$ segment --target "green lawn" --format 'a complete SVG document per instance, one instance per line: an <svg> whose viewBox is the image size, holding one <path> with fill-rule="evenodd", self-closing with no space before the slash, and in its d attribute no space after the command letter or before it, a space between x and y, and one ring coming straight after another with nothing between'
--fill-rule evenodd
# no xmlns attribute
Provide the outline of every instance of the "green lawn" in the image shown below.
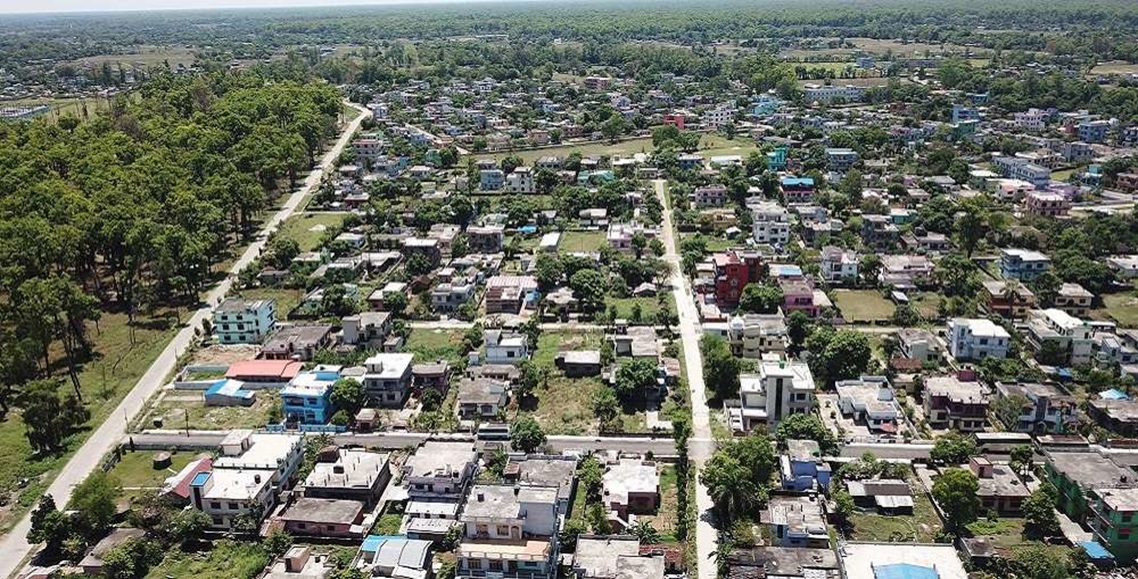
<svg viewBox="0 0 1138 579"><path fill-rule="evenodd" d="M445 330L413 329L404 348L406 352L414 353L416 363L423 363L444 359L453 365L465 357L466 353L462 348L462 341L464 332L456 330Z"/></svg>
<svg viewBox="0 0 1138 579"><path fill-rule="evenodd" d="M213 544L212 549L199 552L188 553L177 550L170 551L159 565L152 568L146 575L146 579L252 579L261 573L270 560L269 555L259 543L251 543L222 540Z"/></svg>
<svg viewBox="0 0 1138 579"><path fill-rule="evenodd" d="M930 500L923 492L915 491L913 496L914 510L912 515L880 515L873 512L855 512L850 518L853 528L852 539L858 541L881 542L910 542L931 543L941 527L941 522Z"/></svg>
<svg viewBox="0 0 1138 579"><path fill-rule="evenodd" d="M599 251L606 243L606 231L567 231L562 233L558 250L564 252L590 252Z"/></svg>
<svg viewBox="0 0 1138 579"><path fill-rule="evenodd" d="M700 142L700 152L707 161L711 156L740 155L744 160L753 152L757 151L758 147L751 138L741 135L736 135L734 139L728 139L722 135L712 133L703 135Z"/></svg>
<svg viewBox="0 0 1138 579"><path fill-rule="evenodd" d="M334 228L342 224L346 214L324 213L299 213L289 218L282 223L275 235L296 240L302 252L316 250L325 230Z"/></svg>
<svg viewBox="0 0 1138 579"><path fill-rule="evenodd" d="M847 321L854 322L871 322L890 319L895 308L893 303L881 296L881 292L874 290L847 290L839 289L832 292L831 299L840 310Z"/></svg>
<svg viewBox="0 0 1138 579"><path fill-rule="evenodd" d="M402 518L400 514L389 513L380 516L372 530L372 534L388 536L389 535L398 535L401 526Z"/></svg>
<svg viewBox="0 0 1138 579"><path fill-rule="evenodd" d="M562 351L599 348L604 336L598 332L547 332L542 333L538 341L538 346L532 358L535 364L550 370L547 384L534 392L533 401L527 401L522 408L513 407L510 414L531 413L539 422L547 434L570 435L596 434L597 424L591 406L594 393L605 386L599 378L567 378L555 366L555 360L558 353ZM643 413L625 415L625 430L644 430Z"/></svg>
<svg viewBox="0 0 1138 579"><path fill-rule="evenodd" d="M915 298L910 294L911 304L916 308L921 317L927 320L936 320L939 316L938 310L940 304L944 299L941 294L934 292L925 292Z"/></svg>
<svg viewBox="0 0 1138 579"><path fill-rule="evenodd" d="M1013 549L1028 546L1043 546L1049 549L1054 549L1057 553L1064 554L1069 551L1069 547L1037 541L1027 540L1022 536L1025 522L1023 518L1001 516L994 519L983 518L967 526L969 532L976 537L988 537L998 548Z"/></svg>
<svg viewBox="0 0 1138 579"><path fill-rule="evenodd" d="M120 483L124 487L161 488L166 478L177 473L190 462L198 454L190 452L171 453L171 466L163 469L153 469L153 459L155 452L138 451L140 452L126 452L110 472Z"/></svg>
<svg viewBox="0 0 1138 579"><path fill-rule="evenodd" d="M300 304L305 294L303 288L261 287L231 292L230 295L252 300L269 299L274 300L278 317L283 318Z"/></svg>
<svg viewBox="0 0 1138 579"><path fill-rule="evenodd" d="M651 316L653 316L660 310L658 297L639 297L621 298L607 297L605 301L607 309L615 305L617 309L617 318L622 319L631 319L633 307L638 304L641 309L641 315L643 319L647 319ZM676 312L674 305L674 297L669 295L666 302L670 304L672 313Z"/></svg>
<svg viewBox="0 0 1138 579"><path fill-rule="evenodd" d="M88 339L92 342L95 355L92 360L82 365L79 374L83 399L93 415L88 425L93 428L107 419L123 420L122 416L110 417L111 413L125 394L129 391L165 346L178 327L173 318L163 317L164 309L152 317L136 316L133 345L125 314L104 311L96 329L95 324L88 324ZM14 507L0 511L0 532L5 531L36 503L56 473L79 447L91 431L85 430L71 437L63 454L51 456L34 455L25 435L25 429L19 412L14 410L0 424L0 452L10 458L0 462L0 492ZM53 351L53 363L59 365L61 353ZM19 479L28 479L28 483L20 489ZM61 375L64 368L56 368Z"/></svg>
<svg viewBox="0 0 1138 579"><path fill-rule="evenodd" d="M1120 325L1126 327L1138 327L1138 297L1132 293L1128 293L1106 294L1102 296L1103 301L1107 315L1112 318Z"/></svg>
<svg viewBox="0 0 1138 579"><path fill-rule="evenodd" d="M659 532L662 543L674 543L678 541L675 535L678 506L677 491L678 476L674 465L667 465L660 469L659 475L660 495L660 507L655 515L643 517Z"/></svg>

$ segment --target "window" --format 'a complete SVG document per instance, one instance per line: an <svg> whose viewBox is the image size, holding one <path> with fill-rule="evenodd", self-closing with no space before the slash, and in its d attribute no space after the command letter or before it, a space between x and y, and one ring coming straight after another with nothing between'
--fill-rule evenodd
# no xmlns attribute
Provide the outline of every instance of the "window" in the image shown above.
<svg viewBox="0 0 1138 579"><path fill-rule="evenodd" d="M502 560L491 560L487 563L489 563L489 569L491 570L498 571L502 570Z"/></svg>
<svg viewBox="0 0 1138 579"><path fill-rule="evenodd" d="M223 524L223 520L222 518L217 516L212 516L214 517L211 517L213 525L217 526L221 526Z"/></svg>
<svg viewBox="0 0 1138 579"><path fill-rule="evenodd" d="M234 502L230 502L227 504L227 508L231 510L235 510L239 509L239 507L238 503Z"/></svg>
<svg viewBox="0 0 1138 579"><path fill-rule="evenodd" d="M506 525L497 525L497 534L500 536L509 536L509 527Z"/></svg>
<svg viewBox="0 0 1138 579"><path fill-rule="evenodd" d="M473 559L468 561L469 569L479 570L482 568L482 564L481 560L477 559Z"/></svg>
<svg viewBox="0 0 1138 579"><path fill-rule="evenodd" d="M210 508L212 509L219 510L222 508L220 502L210 502Z"/></svg>
<svg viewBox="0 0 1138 579"><path fill-rule="evenodd" d="M303 530L307 528L307 527L306 523L302 522L298 522L297 524L297 528Z"/></svg>

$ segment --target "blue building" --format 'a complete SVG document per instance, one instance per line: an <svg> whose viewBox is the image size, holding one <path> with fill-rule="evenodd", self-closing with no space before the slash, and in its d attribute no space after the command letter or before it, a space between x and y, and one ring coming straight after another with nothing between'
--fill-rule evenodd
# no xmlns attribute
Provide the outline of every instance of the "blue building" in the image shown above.
<svg viewBox="0 0 1138 579"><path fill-rule="evenodd" d="M783 490L800 491L819 490L826 493L832 473L829 465L822 460L819 444L811 440L787 440L787 450L780 458L780 471Z"/></svg>
<svg viewBox="0 0 1138 579"><path fill-rule="evenodd" d="M310 371L301 373L294 377L287 386L280 390L286 421L304 424L327 424L335 410L330 398L332 386L340 377L341 366L321 365Z"/></svg>
<svg viewBox="0 0 1138 579"><path fill-rule="evenodd" d="M480 171L480 189L484 191L494 191L502 189L505 183L505 175L501 169L493 168L495 169L484 169Z"/></svg>
<svg viewBox="0 0 1138 579"><path fill-rule="evenodd" d="M205 406L251 406L255 400L255 392L245 388L245 383L239 380L229 379L222 379L209 386L204 395Z"/></svg>
<svg viewBox="0 0 1138 579"><path fill-rule="evenodd" d="M767 165L769 169L777 171L782 170L786 168L788 151L786 147L779 147L774 150L766 153Z"/></svg>

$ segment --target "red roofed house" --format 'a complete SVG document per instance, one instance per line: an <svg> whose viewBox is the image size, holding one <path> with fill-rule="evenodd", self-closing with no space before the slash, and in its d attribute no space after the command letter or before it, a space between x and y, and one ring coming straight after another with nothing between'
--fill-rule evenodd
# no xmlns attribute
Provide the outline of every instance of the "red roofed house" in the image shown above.
<svg viewBox="0 0 1138 579"><path fill-rule="evenodd" d="M191 493L190 489L191 483L197 474L211 471L213 462L211 458L205 457L190 462L176 474L167 478L161 492L161 496L180 505L185 505L189 504Z"/></svg>
<svg viewBox="0 0 1138 579"><path fill-rule="evenodd" d="M712 262L714 266L715 294L717 303L720 307L737 305L744 288L749 283L760 280L761 274L761 261L758 253L731 251L717 253L712 256Z"/></svg>
<svg viewBox="0 0 1138 579"><path fill-rule="evenodd" d="M231 364L226 373L226 378L249 383L287 384L303 369L303 362L290 360L245 360Z"/></svg>

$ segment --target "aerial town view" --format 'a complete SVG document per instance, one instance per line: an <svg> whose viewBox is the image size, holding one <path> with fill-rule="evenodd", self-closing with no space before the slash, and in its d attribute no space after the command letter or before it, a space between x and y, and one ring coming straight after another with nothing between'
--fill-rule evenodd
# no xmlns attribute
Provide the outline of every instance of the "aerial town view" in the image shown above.
<svg viewBox="0 0 1138 579"><path fill-rule="evenodd" d="M1138 579L1138 3L1133 0L499 0L398 2L343 0L3 0L0 12L0 579Z"/></svg>

